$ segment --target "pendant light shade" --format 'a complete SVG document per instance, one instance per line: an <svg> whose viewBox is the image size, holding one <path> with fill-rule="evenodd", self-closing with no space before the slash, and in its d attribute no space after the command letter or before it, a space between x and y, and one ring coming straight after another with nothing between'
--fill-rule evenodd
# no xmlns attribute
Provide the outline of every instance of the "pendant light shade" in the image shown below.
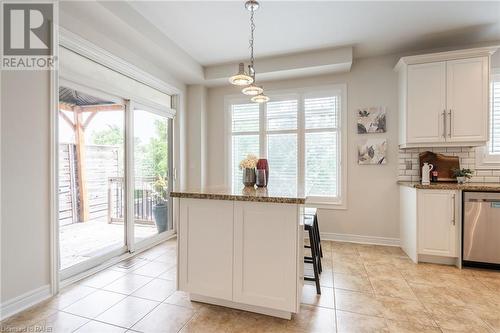
<svg viewBox="0 0 500 333"><path fill-rule="evenodd" d="M252 84L254 80L249 74L245 72L245 68L244 63L240 63L239 65L239 69L238 73L230 77L229 80L230 83L237 86L244 86Z"/></svg>
<svg viewBox="0 0 500 333"><path fill-rule="evenodd" d="M242 93L249 96L255 96L263 93L263 89L261 86L257 86L254 84L252 84L242 89Z"/></svg>
<svg viewBox="0 0 500 333"><path fill-rule="evenodd" d="M252 103L253 102L260 103L264 103L269 101L270 99L270 98L262 93L260 94L255 96L251 98Z"/></svg>

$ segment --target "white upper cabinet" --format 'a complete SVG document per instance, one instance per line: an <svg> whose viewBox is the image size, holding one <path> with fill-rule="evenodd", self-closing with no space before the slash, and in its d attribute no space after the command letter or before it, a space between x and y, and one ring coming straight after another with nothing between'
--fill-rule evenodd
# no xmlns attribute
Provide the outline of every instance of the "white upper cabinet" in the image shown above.
<svg viewBox="0 0 500 333"><path fill-rule="evenodd" d="M448 128L448 136L447 140L451 142L486 142L488 138L488 100L489 62L488 57L473 58L447 61L447 75L446 84L447 90L446 97Z"/></svg>
<svg viewBox="0 0 500 333"><path fill-rule="evenodd" d="M395 68L398 72L399 78L400 137L399 142L401 147L457 146L464 145L477 146L485 144L488 138L488 130L489 66L491 54L496 51L496 47L480 48L407 57L401 58Z"/></svg>
<svg viewBox="0 0 500 333"><path fill-rule="evenodd" d="M408 75L407 84L407 101L407 137L409 142L420 143L428 143L441 142L445 141L443 122L440 118L446 107L446 62L435 62L408 66L407 75Z"/></svg>

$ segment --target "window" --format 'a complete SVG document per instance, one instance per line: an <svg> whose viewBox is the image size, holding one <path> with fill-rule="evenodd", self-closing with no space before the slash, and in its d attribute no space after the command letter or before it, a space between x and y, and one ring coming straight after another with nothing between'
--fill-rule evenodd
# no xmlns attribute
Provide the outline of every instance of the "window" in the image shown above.
<svg viewBox="0 0 500 333"><path fill-rule="evenodd" d="M345 208L345 169L340 165L346 150L342 148L346 143L345 135L342 131L342 122L346 122L341 112L345 109L345 86L333 86L282 93L278 92L269 94L272 100L265 104L249 104L247 100L236 99L228 101L230 128L229 138L230 142L230 183L235 190L242 190L242 173L239 169L239 162L249 154L268 157L270 168L269 188L280 193L305 193L308 199L308 204L319 206L326 204L330 207L334 204L338 207Z"/></svg>
<svg viewBox="0 0 500 333"><path fill-rule="evenodd" d="M500 169L500 69L493 69L491 77L491 81L490 94L491 98L490 103L490 139L486 147L481 147L477 149L477 168Z"/></svg>

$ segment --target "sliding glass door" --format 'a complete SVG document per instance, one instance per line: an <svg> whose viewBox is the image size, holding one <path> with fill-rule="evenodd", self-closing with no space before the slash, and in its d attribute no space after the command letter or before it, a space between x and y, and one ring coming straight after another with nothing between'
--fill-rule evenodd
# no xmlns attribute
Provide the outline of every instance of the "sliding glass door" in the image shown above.
<svg viewBox="0 0 500 333"><path fill-rule="evenodd" d="M156 108L123 99L63 80L59 93L58 137L59 153L58 175L59 181L59 243L61 279L67 278L96 266L116 256L136 250L162 240L174 233L173 226L172 202L169 195L172 188L172 120L168 107Z"/></svg>
<svg viewBox="0 0 500 333"><path fill-rule="evenodd" d="M133 188L134 221L133 240L136 245L145 244L157 238L161 234L173 232L172 205L169 194L172 187L172 162L171 143L172 120L162 111L134 103L132 103L133 117L133 157L134 161Z"/></svg>
<svg viewBox="0 0 500 333"><path fill-rule="evenodd" d="M123 100L109 95L74 86L61 86L59 90L59 108L58 112L59 126L58 137L59 173L59 226L60 268L70 276L95 264L101 258L108 258L125 252L125 190L124 186L125 166L125 104Z"/></svg>

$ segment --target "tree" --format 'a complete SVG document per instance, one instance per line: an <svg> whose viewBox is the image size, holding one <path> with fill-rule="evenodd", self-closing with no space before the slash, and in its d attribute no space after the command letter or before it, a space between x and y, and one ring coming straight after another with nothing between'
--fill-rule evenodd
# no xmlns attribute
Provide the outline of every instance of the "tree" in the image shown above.
<svg viewBox="0 0 500 333"><path fill-rule="evenodd" d="M103 130L97 131L93 131L91 136L91 140L93 144L100 145L123 145L124 141L124 138L121 127L120 129L117 125L108 125L108 128Z"/></svg>
<svg viewBox="0 0 500 333"><path fill-rule="evenodd" d="M167 133L168 129L167 125L167 121L155 120L155 128L156 136L150 139L149 146L147 150L149 154L149 158L152 163L154 170L155 176L166 177L168 170L168 148Z"/></svg>

